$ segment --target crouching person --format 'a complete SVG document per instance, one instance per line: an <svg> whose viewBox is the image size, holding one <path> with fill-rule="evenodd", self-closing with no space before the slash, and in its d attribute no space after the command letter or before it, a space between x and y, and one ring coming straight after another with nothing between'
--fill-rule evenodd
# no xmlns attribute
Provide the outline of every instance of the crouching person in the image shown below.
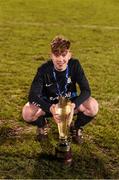
<svg viewBox="0 0 119 180"><path fill-rule="evenodd" d="M70 125L70 130L72 134L73 139L76 143L80 143L82 138L82 131L84 126L88 123L95 117L98 112L98 102L91 96L91 92L88 81L79 60L72 57L70 49L70 41L65 38L61 36L57 36L52 40L51 45L51 59L50 59L39 67L37 72L32 82L27 103L24 105L22 113L23 119L28 123L37 126L38 139L41 140L47 138L47 134L49 129L48 117L53 117L55 123L59 123L60 120L55 108L57 105L60 96L68 97L72 103L72 108L74 108L74 113L77 117L74 123ZM78 95L77 84L80 89L80 93Z"/></svg>

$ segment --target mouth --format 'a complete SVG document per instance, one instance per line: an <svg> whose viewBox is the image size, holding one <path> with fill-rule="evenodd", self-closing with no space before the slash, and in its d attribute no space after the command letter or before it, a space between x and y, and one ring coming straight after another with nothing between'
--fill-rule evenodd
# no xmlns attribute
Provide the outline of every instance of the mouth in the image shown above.
<svg viewBox="0 0 119 180"><path fill-rule="evenodd" d="M64 69L64 64L57 64L57 66L55 66L55 69L59 71L65 70Z"/></svg>
<svg viewBox="0 0 119 180"><path fill-rule="evenodd" d="M63 66L65 64L63 63L60 63L56 65L60 66Z"/></svg>
<svg viewBox="0 0 119 180"><path fill-rule="evenodd" d="M59 65L58 64L57 69L61 70L64 69L64 65Z"/></svg>
<svg viewBox="0 0 119 180"><path fill-rule="evenodd" d="M58 65L58 67L63 67L63 65Z"/></svg>

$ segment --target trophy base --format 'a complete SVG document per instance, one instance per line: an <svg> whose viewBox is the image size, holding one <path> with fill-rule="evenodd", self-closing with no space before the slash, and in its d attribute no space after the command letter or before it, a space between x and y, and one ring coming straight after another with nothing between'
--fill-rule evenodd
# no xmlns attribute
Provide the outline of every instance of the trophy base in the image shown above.
<svg viewBox="0 0 119 180"><path fill-rule="evenodd" d="M71 165L72 161L72 153L71 148L69 144L59 143L57 147L55 149L55 156L58 160L59 161L66 165Z"/></svg>

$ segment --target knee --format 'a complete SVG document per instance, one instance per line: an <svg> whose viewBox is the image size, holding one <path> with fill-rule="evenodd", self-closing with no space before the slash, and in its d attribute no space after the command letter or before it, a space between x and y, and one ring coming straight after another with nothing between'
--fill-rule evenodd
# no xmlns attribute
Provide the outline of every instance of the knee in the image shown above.
<svg viewBox="0 0 119 180"><path fill-rule="evenodd" d="M91 114L91 116L96 116L99 110L99 105L96 99L93 99L91 105L91 110L90 108Z"/></svg>
<svg viewBox="0 0 119 180"><path fill-rule="evenodd" d="M32 121L32 116L30 112L30 109L28 104L29 103L25 104L22 110L22 116L24 120L24 121L28 122Z"/></svg>

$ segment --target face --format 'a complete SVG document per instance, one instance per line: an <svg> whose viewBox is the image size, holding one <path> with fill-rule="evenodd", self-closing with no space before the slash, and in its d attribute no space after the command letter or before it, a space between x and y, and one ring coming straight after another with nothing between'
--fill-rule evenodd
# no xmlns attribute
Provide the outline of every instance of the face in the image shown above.
<svg viewBox="0 0 119 180"><path fill-rule="evenodd" d="M52 53L51 56L54 66L55 69L59 71L64 71L66 69L68 62L71 57L71 54L69 50L64 52L60 55L56 55Z"/></svg>

